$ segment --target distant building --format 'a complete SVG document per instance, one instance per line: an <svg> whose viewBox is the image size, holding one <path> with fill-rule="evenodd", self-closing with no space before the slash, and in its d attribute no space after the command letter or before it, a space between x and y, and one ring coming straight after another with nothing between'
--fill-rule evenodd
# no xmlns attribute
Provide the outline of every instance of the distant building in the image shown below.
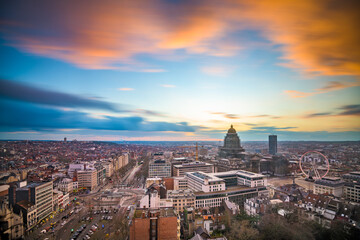
<svg viewBox="0 0 360 240"><path fill-rule="evenodd" d="M214 171L214 165L208 163L196 161L197 162L185 163L177 165L173 165L173 176L177 177L181 177L185 175L186 172L203 171L201 172L209 173L213 173Z"/></svg>
<svg viewBox="0 0 360 240"><path fill-rule="evenodd" d="M78 180L78 184L79 188L87 188L91 190L93 190L97 185L98 187L98 174L97 170L93 169L85 169L87 170L78 171L77 174Z"/></svg>
<svg viewBox="0 0 360 240"><path fill-rule="evenodd" d="M240 138L238 136L235 129L234 129L232 124L230 128L227 133L227 134L224 139L224 143L223 147L220 148L219 156L223 158L242 158L245 150L241 146Z"/></svg>
<svg viewBox="0 0 360 240"><path fill-rule="evenodd" d="M277 152L277 135L269 135L269 154L275 155Z"/></svg>
<svg viewBox="0 0 360 240"><path fill-rule="evenodd" d="M344 183L340 178L328 177L324 177L324 178L317 180L314 183L314 194L322 194L326 193L331 194L337 197L341 197L343 194L343 189Z"/></svg>
<svg viewBox="0 0 360 240"><path fill-rule="evenodd" d="M160 159L156 159L158 160L154 160L149 163L149 178L158 177L171 177L171 163L168 161Z"/></svg>
<svg viewBox="0 0 360 240"><path fill-rule="evenodd" d="M342 176L345 182L344 189L344 197L348 200L354 202L360 202L360 172L351 172L348 174L346 174Z"/></svg>
<svg viewBox="0 0 360 240"><path fill-rule="evenodd" d="M177 215L173 208L168 208L166 209L153 210L141 209L136 209L130 227L130 240L150 240L157 239L176 240L180 240L180 220Z"/></svg>

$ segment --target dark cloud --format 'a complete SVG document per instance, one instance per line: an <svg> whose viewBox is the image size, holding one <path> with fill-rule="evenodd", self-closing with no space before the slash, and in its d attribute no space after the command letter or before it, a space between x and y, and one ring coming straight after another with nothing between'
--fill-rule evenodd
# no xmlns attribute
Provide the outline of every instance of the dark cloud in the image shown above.
<svg viewBox="0 0 360 240"><path fill-rule="evenodd" d="M253 126L251 130L269 131L284 130L290 129L294 129L298 127L282 127L266 126L255 126L254 128Z"/></svg>
<svg viewBox="0 0 360 240"><path fill-rule="evenodd" d="M339 115L360 115L360 105L346 105L339 108L339 109L343 111L338 114Z"/></svg>
<svg viewBox="0 0 360 240"><path fill-rule="evenodd" d="M43 89L25 85L17 82L1 79L0 80L0 97L8 99L22 101L32 103L43 104L61 107L76 108L98 109L111 111L116 112L122 111L118 105L104 101L93 98L92 99L55 91Z"/></svg>
<svg viewBox="0 0 360 240"><path fill-rule="evenodd" d="M42 131L50 129L81 129L104 130L117 130L140 131L168 131L191 132L195 131L196 127L190 126L186 123L153 122L147 121L141 117L118 117L108 116L100 118L92 117L85 113L77 111L67 111L39 106L34 104L26 103L22 103L6 100L0 101L0 109L4 114L0 118L0 125L3 130L37 130Z"/></svg>
<svg viewBox="0 0 360 240"><path fill-rule="evenodd" d="M309 114L304 117L308 118L316 117L329 116L341 116L356 115L360 115L360 106L359 104L355 104L353 105L345 105L338 108L337 107L337 111L331 112L320 112ZM340 112L338 111L339 109L340 111Z"/></svg>
<svg viewBox="0 0 360 240"><path fill-rule="evenodd" d="M330 112L318 112L320 113L315 113L306 115L306 116L304 117L309 118L315 117L328 116L333 114Z"/></svg>
<svg viewBox="0 0 360 240"><path fill-rule="evenodd" d="M132 112L146 115L155 116L162 117L166 117L166 115L162 113L155 111L143 109L137 109Z"/></svg>

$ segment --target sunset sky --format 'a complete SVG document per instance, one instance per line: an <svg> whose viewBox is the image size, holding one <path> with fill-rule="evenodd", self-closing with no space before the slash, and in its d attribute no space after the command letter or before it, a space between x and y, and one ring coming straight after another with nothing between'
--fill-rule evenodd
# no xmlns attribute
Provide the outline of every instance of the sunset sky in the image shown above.
<svg viewBox="0 0 360 240"><path fill-rule="evenodd" d="M291 1L280 0L262 1L210 1L154 1L150 0L136 1L105 0L97 1L81 0L75 1L18 1L6 0L0 2L0 139L60 140L64 138L82 140L192 140L221 140L231 123L236 128L242 141L267 140L268 134L277 134L279 140L360 140L360 1L356 0L313 0Z"/></svg>

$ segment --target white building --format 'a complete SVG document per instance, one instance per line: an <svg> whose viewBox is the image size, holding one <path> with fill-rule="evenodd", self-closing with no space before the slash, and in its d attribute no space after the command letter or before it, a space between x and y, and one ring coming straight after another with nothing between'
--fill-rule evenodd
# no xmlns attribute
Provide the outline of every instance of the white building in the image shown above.
<svg viewBox="0 0 360 240"><path fill-rule="evenodd" d="M70 193L78 189L78 182L74 182L73 180L68 178L64 178L58 183L57 188L61 191L66 193Z"/></svg>
<svg viewBox="0 0 360 240"><path fill-rule="evenodd" d="M150 162L149 167L149 178L158 177L171 177L171 164L169 161L163 160L157 159L159 160L154 160Z"/></svg>
<svg viewBox="0 0 360 240"><path fill-rule="evenodd" d="M154 209L163 208L173 207L173 204L172 199L161 199L157 191L155 189L154 191L142 197L142 198L140 201L140 208L150 208Z"/></svg>
<svg viewBox="0 0 360 240"><path fill-rule="evenodd" d="M222 179L207 173L201 172L192 172L190 173L186 173L186 177L188 181L188 188L194 191L195 192L201 192L199 191L206 192L212 192L225 190L225 181Z"/></svg>
<svg viewBox="0 0 360 240"><path fill-rule="evenodd" d="M313 187L314 185L314 194L322 194L326 193L331 194L335 196L340 197L343 195L343 190L344 182L339 178L329 177L325 177L323 178L315 181Z"/></svg>
<svg viewBox="0 0 360 240"><path fill-rule="evenodd" d="M188 189L188 181L186 177L174 177L174 190L184 190Z"/></svg>

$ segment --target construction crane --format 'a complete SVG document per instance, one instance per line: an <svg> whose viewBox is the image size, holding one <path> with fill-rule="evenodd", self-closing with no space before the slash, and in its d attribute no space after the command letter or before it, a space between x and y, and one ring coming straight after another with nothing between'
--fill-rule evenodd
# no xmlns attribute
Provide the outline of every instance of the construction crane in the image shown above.
<svg viewBox="0 0 360 240"><path fill-rule="evenodd" d="M198 144L196 141L195 150L195 160L198 161L198 151L199 149ZM192 148L195 146L178 146L175 148Z"/></svg>

